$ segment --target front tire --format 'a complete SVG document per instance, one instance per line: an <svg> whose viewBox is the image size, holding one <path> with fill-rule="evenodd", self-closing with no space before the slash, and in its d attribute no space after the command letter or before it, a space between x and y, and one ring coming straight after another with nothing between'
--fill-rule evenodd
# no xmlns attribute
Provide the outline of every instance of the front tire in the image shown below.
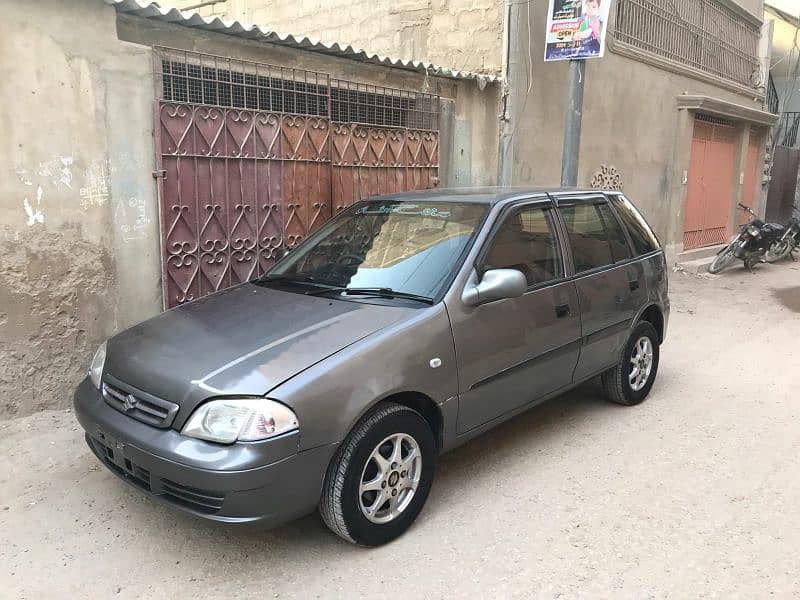
<svg viewBox="0 0 800 600"><path fill-rule="evenodd" d="M420 414L410 408L392 403L381 403L363 417L341 445L329 466L324 483L319 510L324 522L334 533L351 542L365 546L377 546L391 541L403 534L411 525L423 507L431 488L435 469L436 445L430 426Z"/></svg>
<svg viewBox="0 0 800 600"><path fill-rule="evenodd" d="M729 245L717 255L712 263L708 266L708 272L712 274L717 274L727 267L735 260L732 245Z"/></svg>
<svg viewBox="0 0 800 600"><path fill-rule="evenodd" d="M660 355L659 340L658 334L652 324L646 321L642 321L636 325L624 349L619 363L613 368L602 375L602 384L606 397L613 402L627 406L631 406L641 403L648 395L655 380L658 368Z"/></svg>

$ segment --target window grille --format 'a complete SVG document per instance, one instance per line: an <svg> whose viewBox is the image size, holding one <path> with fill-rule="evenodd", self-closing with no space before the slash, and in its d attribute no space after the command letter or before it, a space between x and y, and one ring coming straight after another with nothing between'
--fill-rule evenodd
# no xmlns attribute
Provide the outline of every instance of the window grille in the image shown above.
<svg viewBox="0 0 800 600"><path fill-rule="evenodd" d="M158 48L155 70L159 99L174 102L325 117L335 122L391 127L404 127L428 130L438 130L439 97L435 95L331 79L326 74L186 51Z"/></svg>
<svg viewBox="0 0 800 600"><path fill-rule="evenodd" d="M697 113L695 116L696 120L704 122L732 127L735 125L734 122L730 121L730 120L703 113Z"/></svg>
<svg viewBox="0 0 800 600"><path fill-rule="evenodd" d="M619 41L652 54L749 87L755 87L760 71L758 52L760 33L758 26L718 0L617 0L616 22L614 36Z"/></svg>
<svg viewBox="0 0 800 600"><path fill-rule="evenodd" d="M331 118L333 122L352 123L390 127L404 127L427 130L438 130L439 98L434 95L338 80L333 80L331 92Z"/></svg>

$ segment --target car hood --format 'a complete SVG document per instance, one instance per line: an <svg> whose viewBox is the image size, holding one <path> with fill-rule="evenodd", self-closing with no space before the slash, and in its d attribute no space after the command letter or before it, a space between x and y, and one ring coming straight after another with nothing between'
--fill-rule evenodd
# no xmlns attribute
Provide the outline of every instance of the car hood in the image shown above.
<svg viewBox="0 0 800 600"><path fill-rule="evenodd" d="M105 373L125 384L180 405L181 409L177 422L183 422L190 411L207 397L225 394L262 395L291 377L349 345L397 321L416 309L345 301L287 292L251 284L244 284L167 311L116 335L108 341Z"/></svg>

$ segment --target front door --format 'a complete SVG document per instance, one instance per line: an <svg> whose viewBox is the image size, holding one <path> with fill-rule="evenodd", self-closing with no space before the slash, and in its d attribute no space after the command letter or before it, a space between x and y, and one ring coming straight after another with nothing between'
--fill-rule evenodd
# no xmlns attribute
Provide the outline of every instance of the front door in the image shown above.
<svg viewBox="0 0 800 600"><path fill-rule="evenodd" d="M695 120L688 174L686 207L684 213L684 250L726 242L730 234L729 223L732 207L737 135L735 127L721 120L699 115Z"/></svg>
<svg viewBox="0 0 800 600"><path fill-rule="evenodd" d="M478 262L479 275L492 268L513 268L525 273L529 287L527 293L518 298L500 300L472 308L457 306L451 312L459 369L460 400L457 432L463 433L570 384L577 359L580 336L578 305L574 282L565 280L565 267L558 239L554 211L549 201L513 207L502 217Z"/></svg>

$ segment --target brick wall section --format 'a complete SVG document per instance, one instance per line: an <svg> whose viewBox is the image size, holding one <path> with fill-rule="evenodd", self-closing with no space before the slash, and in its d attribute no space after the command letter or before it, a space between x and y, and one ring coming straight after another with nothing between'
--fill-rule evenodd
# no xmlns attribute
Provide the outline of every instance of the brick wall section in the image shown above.
<svg viewBox="0 0 800 600"><path fill-rule="evenodd" d="M421 60L452 68L499 74L502 62L503 0L227 0L217 4L197 9L201 15L240 20L280 32L308 36L326 42L338 42L394 58ZM161 0L160 5L181 8L198 4L201 0Z"/></svg>

